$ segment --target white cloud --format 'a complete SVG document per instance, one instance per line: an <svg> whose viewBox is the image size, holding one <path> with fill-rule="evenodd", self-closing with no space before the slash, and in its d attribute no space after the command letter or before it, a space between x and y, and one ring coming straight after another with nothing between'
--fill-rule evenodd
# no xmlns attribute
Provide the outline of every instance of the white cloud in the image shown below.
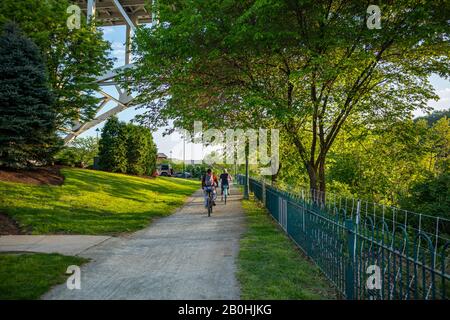
<svg viewBox="0 0 450 320"><path fill-rule="evenodd" d="M436 110L440 110L450 108L450 88L443 88L445 89L437 90L437 95L441 98L437 101L431 100L429 102L429 106Z"/></svg>

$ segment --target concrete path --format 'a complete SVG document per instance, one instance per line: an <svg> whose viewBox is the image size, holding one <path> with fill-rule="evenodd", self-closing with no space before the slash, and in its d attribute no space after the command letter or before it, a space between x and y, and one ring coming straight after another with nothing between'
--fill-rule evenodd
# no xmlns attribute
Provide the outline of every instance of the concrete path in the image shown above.
<svg viewBox="0 0 450 320"><path fill-rule="evenodd" d="M243 213L240 200L241 196L236 189L232 189L232 194L226 206L219 199L211 217L207 217L206 210L203 206L202 192L198 191L179 211L172 215L155 221L151 226L127 237L112 238L83 252L81 256L91 258L91 262L81 268L81 290L68 290L65 284L56 287L42 298L47 299L239 299L240 291L235 275L240 236L245 229Z"/></svg>
<svg viewBox="0 0 450 320"><path fill-rule="evenodd" d="M59 253L65 255L78 255L91 248L111 238L107 236L65 235L10 235L6 236L0 236L0 252L28 252L51 253Z"/></svg>

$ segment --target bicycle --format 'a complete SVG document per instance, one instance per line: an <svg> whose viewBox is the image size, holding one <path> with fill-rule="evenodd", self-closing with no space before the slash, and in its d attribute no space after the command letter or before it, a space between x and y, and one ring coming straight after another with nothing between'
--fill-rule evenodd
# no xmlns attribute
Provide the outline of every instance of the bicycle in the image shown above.
<svg viewBox="0 0 450 320"><path fill-rule="evenodd" d="M210 217L213 210L213 206L214 196L213 189L211 187L207 187L206 189L205 187L205 192L207 192L208 193L207 202L208 217Z"/></svg>

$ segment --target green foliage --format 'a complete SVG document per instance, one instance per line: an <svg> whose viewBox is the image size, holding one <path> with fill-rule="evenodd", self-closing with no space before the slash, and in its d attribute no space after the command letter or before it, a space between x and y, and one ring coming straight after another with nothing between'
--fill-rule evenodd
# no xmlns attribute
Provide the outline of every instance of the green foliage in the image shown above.
<svg viewBox="0 0 450 320"><path fill-rule="evenodd" d="M182 179L163 178L159 177L155 179L90 170L69 168L61 170L65 178L63 186L52 186L44 185L40 186L0 181L0 211L17 221L23 230L30 230L34 234L68 234L111 235L136 231L146 227L153 218L167 216L184 203L185 198L199 188L199 182Z"/></svg>
<svg viewBox="0 0 450 320"><path fill-rule="evenodd" d="M98 85L94 82L95 78L111 68L112 60L107 56L110 49L110 44L102 39L102 33L87 25L83 15L80 29L69 30L66 19L70 16L66 9L73 3L67 0L29 0L25 1L9 0L1 0L0 5L0 26L9 21L13 21L20 25L25 34L33 40L40 49L46 63L49 79L55 98L55 102L58 113L58 122L60 127L69 126L72 122L88 120L95 116L98 98L93 97L93 91L98 89Z"/></svg>
<svg viewBox="0 0 450 320"><path fill-rule="evenodd" d="M74 167L82 167L82 164L80 160L78 150L72 147L63 147L55 156L55 164Z"/></svg>
<svg viewBox="0 0 450 320"><path fill-rule="evenodd" d="M450 118L450 109L446 109L448 110L437 110L428 115L416 118L415 121L424 120L426 120L429 126L431 126L436 122L441 119L445 117L448 118Z"/></svg>
<svg viewBox="0 0 450 320"><path fill-rule="evenodd" d="M15 24L5 24L0 39L0 165L11 167L22 167L36 162L45 163L49 161L58 149L60 142L56 135L57 121L57 114L54 105L54 98L48 84L48 79L43 59L37 47L31 40L24 36Z"/></svg>
<svg viewBox="0 0 450 320"><path fill-rule="evenodd" d="M359 125L345 126L330 151L326 162L328 191L341 197L355 197L397 206L416 212L450 218L446 200L448 188L444 182L449 173L450 155L450 120L446 117L442 117L430 127L425 119L399 121L390 125L373 126L369 128ZM277 182L281 187L286 186L293 188L307 188L307 173L301 168L300 160L296 156L292 146L285 139L280 147L282 166L279 173ZM423 195L428 193L433 195L429 199Z"/></svg>
<svg viewBox="0 0 450 320"><path fill-rule="evenodd" d="M429 147L428 152L430 153L430 170L438 173L442 173L449 172L450 166L450 118L444 117L435 122L431 130L431 136L429 139ZM431 167L433 165L433 170Z"/></svg>
<svg viewBox="0 0 450 320"><path fill-rule="evenodd" d="M97 139L93 137L89 137L85 138L77 138L68 146L63 148L55 157L56 163L63 165L70 166L74 167L74 166L83 168L92 166L94 161L94 157L98 154L98 146Z"/></svg>
<svg viewBox="0 0 450 320"><path fill-rule="evenodd" d="M425 180L414 183L408 195L400 199L400 203L403 208L416 212L426 213L426 214L437 217L444 217L450 220L450 172L446 172L435 176L428 176ZM448 223L442 225L448 229L442 230L442 226L440 229L440 233L450 234L450 231ZM423 226L426 227L436 227L432 225L433 226Z"/></svg>
<svg viewBox="0 0 450 320"><path fill-rule="evenodd" d="M99 142L99 165L102 169L107 171L124 173L127 172L127 140L125 124L120 122L117 117L110 117L103 128L101 138Z"/></svg>
<svg viewBox="0 0 450 320"><path fill-rule="evenodd" d="M38 299L54 286L64 282L68 276L66 272L68 265L76 265L80 266L89 260L79 257L65 256L57 254L25 253L16 254L12 253L2 253L0 256L0 300L25 300Z"/></svg>
<svg viewBox="0 0 450 320"><path fill-rule="evenodd" d="M192 178L201 178L206 172L209 167L207 164L202 163L202 164L191 165L191 164L186 166L186 171L191 173Z"/></svg>
<svg viewBox="0 0 450 320"><path fill-rule="evenodd" d="M157 148L153 141L152 133L147 128L130 124L127 124L125 128L127 136L126 147L127 145L127 172L132 174L141 175L151 175L156 168Z"/></svg>
<svg viewBox="0 0 450 320"><path fill-rule="evenodd" d="M283 130L298 160L307 171L311 187L325 191L326 168L325 163L331 149L346 125L386 126L408 118L414 109L428 109L427 101L438 98L428 80L432 72L444 77L449 77L450 51L448 18L445 13L450 9L449 1L395 1L395 4L379 3L383 16L381 29L372 30L366 27L367 2L357 1L269 1L263 0L241 1L192 0L188 1L167 0L159 2L161 24L150 29L142 28L136 34L135 51L137 68L129 71L139 85L131 85L140 94L136 102L147 106L147 111L141 119L157 126L167 123L168 119L174 119L174 126L191 129L195 120L202 121L205 128L213 126L222 128L273 127Z"/></svg>
<svg viewBox="0 0 450 320"><path fill-rule="evenodd" d="M406 193L413 182L421 177L423 168L420 167L421 160L425 158L427 147L427 125L421 121L416 123L411 120L406 121L400 121L389 126L369 129L362 127L346 127L330 152L327 163L328 173L327 177L328 181L336 181L347 185L350 189L352 194L377 201L381 201L387 204L397 204L399 195Z"/></svg>
<svg viewBox="0 0 450 320"><path fill-rule="evenodd" d="M154 172L156 165L157 150L151 132L146 128L121 122L116 117L112 117L106 123L102 132L101 138L99 142L99 164L102 169L113 172L127 173L139 175L150 175Z"/></svg>

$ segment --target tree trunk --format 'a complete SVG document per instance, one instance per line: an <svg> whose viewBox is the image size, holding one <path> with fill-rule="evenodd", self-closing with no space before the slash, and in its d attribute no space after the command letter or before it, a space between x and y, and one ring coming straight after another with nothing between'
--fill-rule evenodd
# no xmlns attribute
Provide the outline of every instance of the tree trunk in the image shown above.
<svg viewBox="0 0 450 320"><path fill-rule="evenodd" d="M317 170L310 164L307 165L307 170L309 178L310 191L311 197L312 198L314 202L316 202L316 198L317 182L318 175L317 174Z"/></svg>
<svg viewBox="0 0 450 320"><path fill-rule="evenodd" d="M325 171L325 159L323 158L322 160L322 157L319 161L319 177L318 181L319 187L319 200L321 204L325 204L326 194L326 190Z"/></svg>
<svg viewBox="0 0 450 320"><path fill-rule="evenodd" d="M278 169L276 173L272 175L271 180L272 186L276 186L278 176L280 172L282 165L282 164L280 161Z"/></svg>
<svg viewBox="0 0 450 320"><path fill-rule="evenodd" d="M310 191L313 201L319 204L324 204L325 202L326 189L325 172L325 159L320 159L317 167L308 163L307 170L309 178Z"/></svg>

